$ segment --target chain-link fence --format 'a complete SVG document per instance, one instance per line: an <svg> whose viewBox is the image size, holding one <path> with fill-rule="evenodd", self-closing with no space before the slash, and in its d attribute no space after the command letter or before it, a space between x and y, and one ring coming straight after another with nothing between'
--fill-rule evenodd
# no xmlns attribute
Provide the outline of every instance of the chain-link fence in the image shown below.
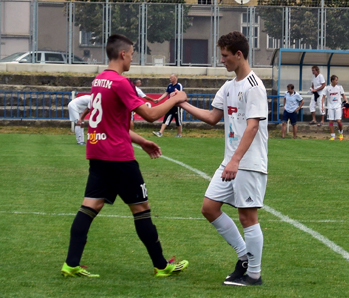
<svg viewBox="0 0 349 298"><path fill-rule="evenodd" d="M115 33L127 35L135 44L135 53L133 63L139 65L208 66L221 66L219 52L216 46L219 36L235 30L241 31L248 37L250 44L250 64L255 67L269 67L274 49L281 48L322 49L349 49L349 12L346 1L251 0L246 7L246 0L204 0L174 1L170 0L132 1L39 1L0 1L0 57L3 58L16 53L21 53L7 59L7 61L41 63L67 63L106 64L105 45L108 36Z"/></svg>

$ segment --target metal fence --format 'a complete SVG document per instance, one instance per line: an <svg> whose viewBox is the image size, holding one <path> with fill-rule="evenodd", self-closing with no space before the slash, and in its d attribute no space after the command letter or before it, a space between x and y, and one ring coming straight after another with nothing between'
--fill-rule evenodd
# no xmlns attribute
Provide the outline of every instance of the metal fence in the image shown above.
<svg viewBox="0 0 349 298"><path fill-rule="evenodd" d="M73 92L47 91L4 91L0 91L0 118L6 119L53 120L69 120L68 103L77 95ZM212 108L212 102L214 98L215 94L188 94L188 102L196 107L211 110ZM268 95L269 113L268 121L272 123L280 123L280 99L284 96ZM198 122L200 121L190 114L183 110L183 121L192 122Z"/></svg>
<svg viewBox="0 0 349 298"><path fill-rule="evenodd" d="M242 31L248 38L250 43L250 62L252 67L262 67L269 66L274 48L349 49L349 10L344 1L287 1L263 0L247 3L251 6L239 5L233 1L217 0L163 1L126 1L122 2L110 1L101 2L57 1L0 1L0 58L5 57L16 52L38 51L40 50L64 52L67 64L76 63L79 57L86 63L97 64L106 64L105 43L108 36L117 33L126 35L135 42L134 64L143 65L204 66L221 66L219 55L216 45L219 36L234 30ZM29 56L33 63L38 62L38 55Z"/></svg>

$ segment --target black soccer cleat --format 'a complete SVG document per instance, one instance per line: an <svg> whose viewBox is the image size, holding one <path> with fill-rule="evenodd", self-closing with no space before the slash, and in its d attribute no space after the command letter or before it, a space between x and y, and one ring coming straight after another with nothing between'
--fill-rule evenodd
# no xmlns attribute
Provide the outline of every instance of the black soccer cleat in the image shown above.
<svg viewBox="0 0 349 298"><path fill-rule="evenodd" d="M241 278L235 280L227 283L223 283L226 285L235 286L258 286L263 284L261 277L257 278L259 279L255 279L250 277L246 274Z"/></svg>
<svg viewBox="0 0 349 298"><path fill-rule="evenodd" d="M233 272L229 275L228 275L223 283L223 285L230 285L230 282L234 281L243 277L247 270L248 265L248 261L246 260L243 261L239 260L238 261L236 264L234 272Z"/></svg>

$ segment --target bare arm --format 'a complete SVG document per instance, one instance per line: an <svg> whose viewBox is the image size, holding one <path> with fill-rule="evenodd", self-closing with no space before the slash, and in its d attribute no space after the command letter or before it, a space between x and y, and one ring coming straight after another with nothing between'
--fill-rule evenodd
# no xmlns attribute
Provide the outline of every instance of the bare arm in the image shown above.
<svg viewBox="0 0 349 298"><path fill-rule="evenodd" d="M259 127L259 123L260 119L256 118L247 120L247 126L239 144L239 145L234 154L229 162L226 166L223 172L221 177L223 181L230 181L235 179L238 170L239 164L241 160L249 148L254 139ZM267 121L266 119L262 121Z"/></svg>
<svg viewBox="0 0 349 298"><path fill-rule="evenodd" d="M220 121L223 116L223 111L215 108L212 109L214 110L207 110L199 108L196 107L186 102L184 102L177 105L182 108L200 120L211 125L214 125Z"/></svg>
<svg viewBox="0 0 349 298"><path fill-rule="evenodd" d="M346 102L347 104L348 102L348 101L344 93L342 95L344 99Z"/></svg>
<svg viewBox="0 0 349 298"><path fill-rule="evenodd" d="M148 153L148 154L152 159L160 157L162 153L160 148L158 145L151 141L147 140L136 133L130 130L129 132L131 137L131 141L141 146L144 151Z"/></svg>
<svg viewBox="0 0 349 298"><path fill-rule="evenodd" d="M90 110L87 106L86 108L81 115L76 124L79 125L84 122L84 119L89 112Z"/></svg>
<svg viewBox="0 0 349 298"><path fill-rule="evenodd" d="M167 97L169 93L167 92L166 92L160 96L156 101L156 103L161 101L162 100L166 97Z"/></svg>
<svg viewBox="0 0 349 298"><path fill-rule="evenodd" d="M299 105L297 109L294 111L297 112L301 109L304 104L304 100L302 100Z"/></svg>
<svg viewBox="0 0 349 298"><path fill-rule="evenodd" d="M177 104L186 100L187 99L187 95L184 91L180 91L174 96L169 99L160 105L150 108L146 105L144 104L135 109L134 111L144 119L149 122L153 122L157 120L161 117L165 115L171 108Z"/></svg>
<svg viewBox="0 0 349 298"><path fill-rule="evenodd" d="M156 103L158 102L159 101L148 96L145 96L144 98L155 103Z"/></svg>

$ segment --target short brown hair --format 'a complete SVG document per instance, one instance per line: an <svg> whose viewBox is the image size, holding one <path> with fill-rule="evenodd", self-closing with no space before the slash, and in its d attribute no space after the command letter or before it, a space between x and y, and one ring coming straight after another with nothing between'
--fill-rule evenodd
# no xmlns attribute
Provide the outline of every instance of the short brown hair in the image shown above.
<svg viewBox="0 0 349 298"><path fill-rule="evenodd" d="M334 75L332 75L330 79L331 81L331 82L337 78L338 80L338 76Z"/></svg>
<svg viewBox="0 0 349 298"><path fill-rule="evenodd" d="M245 59L249 58L248 57L249 51L249 44L247 39L241 32L237 31L232 31L234 32L231 32L226 35L222 35L219 39L217 44L221 49L225 48L233 54L236 54L237 51L241 51Z"/></svg>
<svg viewBox="0 0 349 298"><path fill-rule="evenodd" d="M291 88L289 89L294 90L294 85L293 84L289 84L288 83L287 88Z"/></svg>
<svg viewBox="0 0 349 298"><path fill-rule="evenodd" d="M115 34L108 37L106 49L107 56L109 60L115 60L117 59L120 52L120 51L124 50L128 51L131 45L132 47L133 43L133 42L125 36L123 35Z"/></svg>

